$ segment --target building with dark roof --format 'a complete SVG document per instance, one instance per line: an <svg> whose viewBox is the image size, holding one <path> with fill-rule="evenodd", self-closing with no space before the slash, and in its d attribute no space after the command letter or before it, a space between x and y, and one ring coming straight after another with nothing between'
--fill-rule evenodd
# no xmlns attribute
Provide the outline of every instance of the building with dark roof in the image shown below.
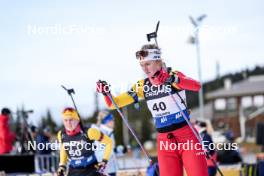
<svg viewBox="0 0 264 176"><path fill-rule="evenodd" d="M241 136L243 140L247 137L255 136L256 130L255 130L257 122L264 122L264 75L259 76L254 76L240 82L232 84L231 80L225 80L225 84L224 88L219 89L215 91L207 93L206 98L210 102L207 106L212 107L209 114L205 112L209 117L205 117L210 119L215 127L219 126L219 124L225 124L229 130L230 128L236 137Z"/></svg>

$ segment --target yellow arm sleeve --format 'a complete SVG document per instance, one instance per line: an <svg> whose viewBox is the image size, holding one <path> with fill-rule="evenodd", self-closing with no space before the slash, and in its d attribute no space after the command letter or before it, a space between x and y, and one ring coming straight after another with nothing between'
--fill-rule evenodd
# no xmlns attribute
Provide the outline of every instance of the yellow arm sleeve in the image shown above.
<svg viewBox="0 0 264 176"><path fill-rule="evenodd" d="M88 137L92 140L96 140L102 143L103 144L105 144L105 149L103 157L103 159L108 160L109 160L109 159L111 155L113 144L113 143L110 137L109 137L98 130L94 128L89 128L87 132Z"/></svg>
<svg viewBox="0 0 264 176"><path fill-rule="evenodd" d="M59 165L66 165L68 160L68 157L63 145L61 137L62 137L61 132L60 130L57 135L57 138L59 142L60 146L60 160Z"/></svg>
<svg viewBox="0 0 264 176"><path fill-rule="evenodd" d="M143 99L144 97L143 90L144 80L141 80L136 83L138 84L134 84L129 92L126 92L121 94L115 97L113 96L112 95L113 99L117 105L117 106L121 108L122 107L126 106L135 102L135 100L132 95L134 92L135 94L136 95L138 99ZM108 108L112 109L115 109L114 105L112 103L111 107Z"/></svg>

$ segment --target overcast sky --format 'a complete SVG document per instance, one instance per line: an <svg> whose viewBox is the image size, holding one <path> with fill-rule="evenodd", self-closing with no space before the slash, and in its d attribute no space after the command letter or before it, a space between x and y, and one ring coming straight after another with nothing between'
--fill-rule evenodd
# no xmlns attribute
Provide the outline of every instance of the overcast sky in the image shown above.
<svg viewBox="0 0 264 176"><path fill-rule="evenodd" d="M263 33L264 29L263 18L263 10L264 2L260 0L255 0L243 2L238 0L230 1L226 0L218 1L203 0L199 1L192 0L182 1L163 1L159 0L143 1L136 0L132 1L109 1L97 0L69 1L63 0L59 1L49 0L42 1L16 0L0 0L0 57L1 61L0 78L1 83L0 100L0 107L6 106L14 110L24 104L26 109L34 109L35 113L30 118L35 124L38 120L40 115L44 115L47 108L51 109L56 121L60 121L60 113L63 107L71 105L68 97L60 86L62 84L75 89L76 93L75 97L82 114L89 115L94 111L94 99L95 83L99 78L106 80L113 85L133 83L140 79L144 76L135 57L135 53L141 46L147 42L145 34L154 31L157 20L161 21L158 35L158 41L167 65L179 70L192 77L198 79L197 69L196 52L194 45L188 44L187 39L192 33L192 26L188 18L189 14L196 17L202 14L208 14L207 18L203 21L200 38L201 44L202 72L203 81L213 80L216 76L216 61L220 63L220 74L232 73L247 68L253 68L257 65L264 66ZM105 108L102 99L99 107Z"/></svg>

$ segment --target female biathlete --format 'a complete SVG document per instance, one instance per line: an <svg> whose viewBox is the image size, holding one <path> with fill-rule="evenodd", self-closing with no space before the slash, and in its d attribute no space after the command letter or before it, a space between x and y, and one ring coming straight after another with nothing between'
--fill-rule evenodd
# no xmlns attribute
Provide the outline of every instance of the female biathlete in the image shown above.
<svg viewBox="0 0 264 176"><path fill-rule="evenodd" d="M132 103L136 103L141 99L145 99L148 107L152 114L155 125L158 132L157 136L158 158L159 168L161 176L183 176L183 166L185 169L188 176L208 176L205 154L202 149L202 147L183 117L180 111L177 107L174 100L176 100L183 111L187 116L188 110L185 105L185 90L195 91L199 91L200 87L200 83L188 77L187 77L182 73L177 71L169 72L163 67L163 62L161 58L161 51L155 44L149 44L143 46L140 51L136 52L136 56L147 78L139 81L130 90L115 97L112 96L116 104L120 107L126 106ZM109 108L114 109L111 99L107 96L111 93L108 88L108 84L104 81L97 81L97 91L103 94L106 102ZM189 146L182 147L186 142ZM170 96L174 96L174 99Z"/></svg>
<svg viewBox="0 0 264 176"><path fill-rule="evenodd" d="M105 175L100 172L104 170L111 155L112 149L112 141L109 137L98 130L92 127L82 128L80 122L80 118L76 110L70 107L65 108L62 114L64 127L63 129L59 131L57 136L60 143L60 158L59 167L57 171L58 176L98 176ZM98 164L95 154L95 150L102 150L102 148L104 153L102 159ZM94 141L97 141L103 144L106 147L102 147L94 148L93 146ZM67 174L66 172L67 164L69 168Z"/></svg>

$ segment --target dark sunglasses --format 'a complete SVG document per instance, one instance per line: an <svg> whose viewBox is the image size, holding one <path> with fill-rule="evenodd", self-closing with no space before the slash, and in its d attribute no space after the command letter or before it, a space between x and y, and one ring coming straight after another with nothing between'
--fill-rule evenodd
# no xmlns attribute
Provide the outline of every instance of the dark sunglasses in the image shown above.
<svg viewBox="0 0 264 176"><path fill-rule="evenodd" d="M137 51L136 54L136 58L139 59L141 57L147 57L149 53L147 52L149 51L143 50L139 50L141 51Z"/></svg>

